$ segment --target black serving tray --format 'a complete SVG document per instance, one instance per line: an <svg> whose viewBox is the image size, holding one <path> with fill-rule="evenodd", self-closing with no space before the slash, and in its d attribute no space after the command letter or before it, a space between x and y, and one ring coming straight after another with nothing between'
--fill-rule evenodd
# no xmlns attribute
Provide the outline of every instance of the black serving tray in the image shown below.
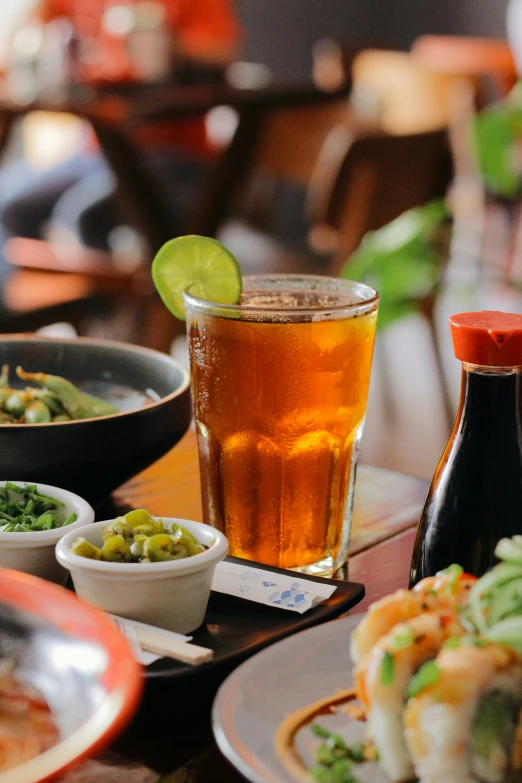
<svg viewBox="0 0 522 783"><path fill-rule="evenodd" d="M214 657L210 662L194 667L165 658L159 659L146 668L146 680L153 686L152 680L166 679L171 680L182 680L214 671L219 668L230 670L258 651L281 639L310 627L334 619L347 611L363 599L365 591L363 584L306 576L307 580L335 585L337 589L330 598L325 600L315 608L301 614L255 603L241 598L212 592L203 625L192 634L194 643L214 650ZM250 567L258 567L274 573L295 576L295 572L285 570L229 556L226 561Z"/></svg>

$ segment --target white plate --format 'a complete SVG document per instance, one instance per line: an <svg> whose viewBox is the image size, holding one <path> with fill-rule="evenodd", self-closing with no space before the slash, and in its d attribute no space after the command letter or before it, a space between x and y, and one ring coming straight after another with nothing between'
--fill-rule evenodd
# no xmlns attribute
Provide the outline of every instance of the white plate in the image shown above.
<svg viewBox="0 0 522 783"><path fill-rule="evenodd" d="M363 615L356 615L312 628L280 642L261 652L237 668L225 681L218 692L213 709L213 729L219 749L241 774L253 783L295 783L295 779L286 769L275 753L274 736L280 724L288 714L352 685L352 665L349 654L350 634ZM364 736L364 725L343 713L321 717L318 722L328 728L340 732L350 743ZM376 764L358 765L354 772L359 780L374 783L387 783L387 779ZM298 749L308 765L313 766L313 758L309 751L311 732L305 727L299 731L296 739Z"/></svg>

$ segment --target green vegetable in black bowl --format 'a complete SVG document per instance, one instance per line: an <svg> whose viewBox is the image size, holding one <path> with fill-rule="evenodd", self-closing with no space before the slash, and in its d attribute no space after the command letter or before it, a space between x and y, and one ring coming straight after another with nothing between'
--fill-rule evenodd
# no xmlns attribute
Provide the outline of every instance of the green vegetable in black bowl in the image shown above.
<svg viewBox="0 0 522 783"><path fill-rule="evenodd" d="M66 378L42 372L32 373L25 372L19 365L16 370L17 376L21 380L38 384L41 388L28 387L24 390L11 389L9 385L9 365L3 364L0 376L0 424L41 424L94 418L119 413L119 409L107 401L81 391Z"/></svg>
<svg viewBox="0 0 522 783"><path fill-rule="evenodd" d="M27 385L32 387L32 396L46 404L52 414L52 421L31 423L5 421L0 403L0 475L24 484L29 476L32 482L59 487L74 493L93 505L99 505L118 487L169 452L188 429L192 416L189 373L168 355L142 347L96 339L78 338L69 340L3 334L0 338L0 367L7 364L15 377L15 367L21 367L30 374L44 368L49 389L37 388L34 380L10 380L22 393ZM96 396L119 410L115 413L71 419L68 413L59 413L70 401L51 389L51 376L69 381L84 395ZM6 389L0 386L0 402Z"/></svg>
<svg viewBox="0 0 522 783"><path fill-rule="evenodd" d="M0 487L0 533L37 532L64 527L76 521L79 516L74 512L65 517L63 502L50 496L39 493L36 484L21 486L7 480L4 487Z"/></svg>

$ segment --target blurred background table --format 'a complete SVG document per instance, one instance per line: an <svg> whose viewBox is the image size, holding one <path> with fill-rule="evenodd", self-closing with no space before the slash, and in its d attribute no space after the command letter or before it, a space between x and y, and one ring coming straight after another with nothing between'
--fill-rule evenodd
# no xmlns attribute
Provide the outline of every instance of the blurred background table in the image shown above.
<svg viewBox="0 0 522 783"><path fill-rule="evenodd" d="M97 136L104 153L118 180L124 202L152 247L157 247L172 238L172 214L153 178L141 164L138 150L132 140L132 133L140 127L167 120L172 121L202 116L217 106L226 106L238 112L238 122L229 147L219 161L211 186L191 228L196 233L213 235L229 209L241 181L245 178L264 119L270 113L281 107L303 106L337 101L348 96L350 88L349 82L330 92L322 91L310 81L274 84L258 89L239 88L226 84L181 85L152 87L129 87L124 90L74 90L60 99L43 96L25 105L14 103L7 94L0 94L0 156L8 143L14 120L33 112L43 112L72 114L90 122ZM219 196L214 190L219 187Z"/></svg>
<svg viewBox="0 0 522 783"><path fill-rule="evenodd" d="M222 83L150 86L128 86L124 89L75 88L59 98L44 94L25 104L17 104L0 85L0 158L9 145L19 121L36 113L52 116L76 117L90 125L116 182L117 196L122 212L144 240L147 260L142 264L103 252L22 237L14 237L5 244L5 253L13 268L4 292L4 312L0 312L1 329L6 332L33 329L53 321L70 321L82 334L85 311L99 309L99 300L114 308L130 301L133 307L145 309L138 332L125 338L167 351L181 327L158 304L150 278L150 260L158 248L176 234L175 214L167 192L143 156L141 146L144 136L208 115L212 110L227 107L232 123L227 144L210 159L195 203L190 209L182 232L215 236L230 214L255 166L256 158L266 147L265 134L273 135L269 123L282 112L290 112L291 130L308 125L318 113L327 112L318 129L310 130L312 149L307 155L301 148L297 174L300 178L314 163L325 135L336 119L345 114L350 86L348 81L327 92L318 88L310 78L299 81L275 83L254 89ZM268 151L269 165L280 165L281 152L295 160L283 138L283 150ZM42 298L42 290L51 288L50 298ZM47 285L42 286L42 274L47 275ZM30 293L21 298L20 289Z"/></svg>
<svg viewBox="0 0 522 783"><path fill-rule="evenodd" d="M140 713L128 732L110 753L88 764L64 779L64 783L154 783L159 780L170 783L239 783L241 778L219 754L210 733L210 708L213 696L220 683L202 676L187 691L163 683L161 700L146 700ZM351 611L357 613L382 596L407 584L410 557L416 525L427 489L427 482L407 475L360 465L357 482L350 557L347 569L337 576L366 584L366 598ZM114 496L115 505L122 511L131 507L144 507L157 514L202 519L196 437L192 430L171 453L117 491Z"/></svg>

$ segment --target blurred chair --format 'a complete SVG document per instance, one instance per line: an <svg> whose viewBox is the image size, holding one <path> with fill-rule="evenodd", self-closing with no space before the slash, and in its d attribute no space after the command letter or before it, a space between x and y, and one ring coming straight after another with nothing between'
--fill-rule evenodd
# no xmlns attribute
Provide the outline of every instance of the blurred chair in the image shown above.
<svg viewBox="0 0 522 783"><path fill-rule="evenodd" d="M233 216L229 216L220 226L217 234L219 239L237 255L244 273L271 272L313 271L324 264L322 259L315 259L297 251L285 247L274 235L272 228L273 209L278 186L289 184L307 190L326 138L335 127L353 127L353 111L348 100L344 98L339 100L327 100L306 106L282 107L267 113L263 120L249 167L243 174L244 184ZM255 208L248 207L253 189ZM260 200L255 196L264 186L265 190ZM263 205L261 220L259 213L259 202Z"/></svg>
<svg viewBox="0 0 522 783"><path fill-rule="evenodd" d="M338 275L341 269L356 249L367 232L381 228L409 209L446 195L453 178L453 161L447 132L442 130L425 133L402 135L376 133L359 138L353 136L341 126L330 133L323 149L310 184L308 211L312 227L309 242L319 252L330 253L330 261L323 270L327 274ZM440 350L435 318L438 289L436 284L428 295L416 303L429 328L446 416L450 427L454 417ZM444 270L440 268L440 280Z"/></svg>
<svg viewBox="0 0 522 783"><path fill-rule="evenodd" d="M366 116L374 118L384 132L395 134L406 134L419 133L446 128L458 119L463 90L475 89L471 80L459 78L451 74L436 73L422 65L410 54L402 52L366 49L354 58L352 71L353 85L352 100Z"/></svg>
<svg viewBox="0 0 522 783"><path fill-rule="evenodd" d="M479 107L504 97L510 92L517 80L516 64L510 48L506 41L498 39L434 35L423 35L415 40L411 49L412 55L419 64L440 75L449 75L465 77L474 80Z"/></svg>
<svg viewBox="0 0 522 783"><path fill-rule="evenodd" d="M308 214L312 229L310 236L312 247L332 253L328 272L338 274L344 262L356 249L367 232L380 228L411 208L446 195L453 178L453 163L447 132L442 130L425 133L398 135L377 132L357 138L344 127L338 127L331 132L323 147L310 183L308 203Z"/></svg>

